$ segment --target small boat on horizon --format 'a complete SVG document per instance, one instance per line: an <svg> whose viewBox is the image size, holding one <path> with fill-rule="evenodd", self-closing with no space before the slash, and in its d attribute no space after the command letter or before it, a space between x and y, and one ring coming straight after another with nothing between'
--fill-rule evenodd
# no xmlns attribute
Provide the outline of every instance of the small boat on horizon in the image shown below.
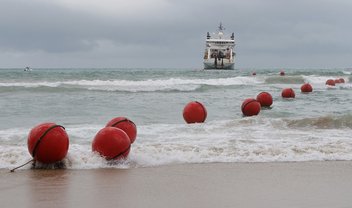
<svg viewBox="0 0 352 208"><path fill-rule="evenodd" d="M206 45L204 56L203 65L204 63L204 69L217 69L232 70L234 69L235 59L236 53L234 52L235 42L234 34L233 32L229 38L224 33L225 28L223 26L220 22L217 33L213 33L211 36L209 32L207 32Z"/></svg>

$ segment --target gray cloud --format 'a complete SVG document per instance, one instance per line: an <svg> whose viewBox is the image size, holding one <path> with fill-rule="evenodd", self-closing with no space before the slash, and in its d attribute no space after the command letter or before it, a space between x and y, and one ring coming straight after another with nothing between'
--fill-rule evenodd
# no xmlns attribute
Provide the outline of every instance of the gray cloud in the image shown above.
<svg viewBox="0 0 352 208"><path fill-rule="evenodd" d="M236 49L238 58L237 67L347 67L351 65L351 61L344 59L351 54L352 41L349 41L352 31L349 21L352 15L350 11L352 3L346 0L333 0L288 1L270 0L266 1L256 0L247 1L243 0L228 1L224 0L215 1L201 0L188 1L182 0L165 0L163 5L154 9L138 10L131 9L127 11L115 14L69 8L59 4L47 1L2 0L0 10L0 67L20 67L28 63L40 67L184 67L200 67L206 32L214 31L219 22L223 22L228 32L235 32L237 44Z"/></svg>
<svg viewBox="0 0 352 208"><path fill-rule="evenodd" d="M94 47L94 39L96 36L92 34L93 28L97 28L99 26L98 22L94 22L92 18L88 16L81 16L70 11L56 6L52 4L38 4L28 1L23 1L19 3L15 1L6 1L3 5L0 10L1 27L3 32L0 36L0 47L6 50L17 50L21 51L36 50L40 50L52 53L57 53L84 50L88 50ZM92 25L96 25L91 29Z"/></svg>

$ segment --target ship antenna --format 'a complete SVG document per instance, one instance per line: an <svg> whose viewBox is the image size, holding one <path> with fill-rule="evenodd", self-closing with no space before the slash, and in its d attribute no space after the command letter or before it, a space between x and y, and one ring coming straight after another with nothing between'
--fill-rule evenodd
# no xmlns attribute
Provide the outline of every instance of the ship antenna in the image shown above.
<svg viewBox="0 0 352 208"><path fill-rule="evenodd" d="M219 28L218 26L219 31L221 31L225 30L225 29L222 24L222 22L220 22Z"/></svg>

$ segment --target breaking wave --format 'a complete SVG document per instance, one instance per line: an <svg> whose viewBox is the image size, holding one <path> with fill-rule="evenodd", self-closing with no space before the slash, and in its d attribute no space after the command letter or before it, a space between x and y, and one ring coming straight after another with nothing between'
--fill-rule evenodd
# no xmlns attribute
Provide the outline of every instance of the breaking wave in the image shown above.
<svg viewBox="0 0 352 208"><path fill-rule="evenodd" d="M343 115L339 116L326 116L315 118L307 118L292 120L286 120L288 126L291 127L301 128L302 127L312 127L320 129L337 129L348 128L352 129L352 115Z"/></svg>
<svg viewBox="0 0 352 208"><path fill-rule="evenodd" d="M210 86L224 86L241 85L256 84L261 82L255 78L249 77L232 77L230 78L208 79L184 79L178 78L162 79L158 79L154 80L152 79L136 81L128 80L78 80L58 82L36 82L32 83L26 82L14 83L16 82L5 83L7 82L0 83L0 88L40 88L44 87L49 88L64 88L89 90L106 91L142 92L163 91L194 91L200 88L205 85Z"/></svg>
<svg viewBox="0 0 352 208"><path fill-rule="evenodd" d="M338 78L342 78L347 82L349 81L349 77L346 76L342 77L325 76L319 76L311 75L309 76L303 76L303 77L306 83L307 82L313 84L322 84L326 85L325 84L328 79L332 79L334 80Z"/></svg>
<svg viewBox="0 0 352 208"><path fill-rule="evenodd" d="M331 79L336 80L334 79L340 78L344 78L345 81L348 82L350 78L347 76L340 77L328 76L305 75L304 75L300 75L296 76L278 76L266 77L265 79L265 83L270 84L301 84L306 83L317 84L321 84L325 85L326 80Z"/></svg>
<svg viewBox="0 0 352 208"><path fill-rule="evenodd" d="M302 76L270 76L272 77L268 77L265 79L265 83L270 84L299 84L304 83L305 80L304 79Z"/></svg>
<svg viewBox="0 0 352 208"><path fill-rule="evenodd" d="M132 146L128 160L115 164L109 163L91 150L91 140L102 126L89 126L85 125L65 126L70 138L70 146L68 155L64 162L69 169L89 169L107 167L125 168L130 167L149 167L174 164L222 162L265 162L288 161L335 160L352 160L352 143L349 131L342 128L351 128L351 115L330 118L304 119L286 121L287 125L283 124L282 119L249 118L236 120L224 120L192 125L180 124L154 124L138 126L138 134L136 142ZM2 144L0 148L0 168L13 168L22 164L31 159L26 146L26 135L29 129L9 129L0 131L0 138ZM316 128L305 128L301 130L298 128L312 126Z"/></svg>

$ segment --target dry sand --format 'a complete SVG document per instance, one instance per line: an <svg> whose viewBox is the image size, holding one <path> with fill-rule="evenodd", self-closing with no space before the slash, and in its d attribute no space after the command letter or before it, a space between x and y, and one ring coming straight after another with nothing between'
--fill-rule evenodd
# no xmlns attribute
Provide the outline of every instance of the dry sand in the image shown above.
<svg viewBox="0 0 352 208"><path fill-rule="evenodd" d="M231 163L193 164L145 168L121 169L69 170L21 170L11 173L7 170L0 170L0 208L31 207L41 208L58 207L118 207L123 208L128 207L135 208L142 207L165 208L198 207L202 208L211 207L235 207L248 208L252 207L283 208L294 207L325 208L352 207L352 162L343 161L339 162L306 162L284 163Z"/></svg>

